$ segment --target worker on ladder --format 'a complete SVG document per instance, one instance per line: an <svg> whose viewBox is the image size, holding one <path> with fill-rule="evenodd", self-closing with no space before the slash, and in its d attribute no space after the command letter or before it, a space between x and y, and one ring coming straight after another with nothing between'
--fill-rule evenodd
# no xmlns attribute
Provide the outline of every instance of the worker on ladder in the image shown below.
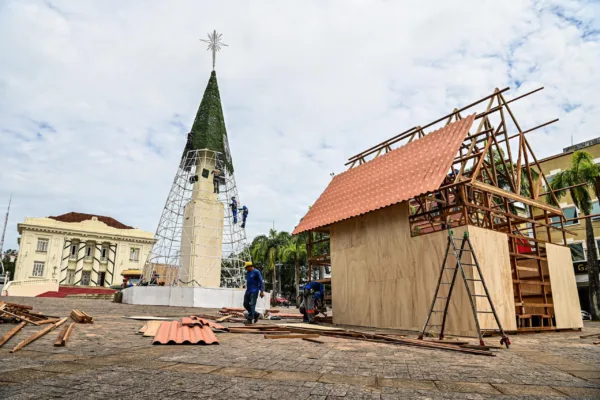
<svg viewBox="0 0 600 400"><path fill-rule="evenodd" d="M315 281L311 281L303 287L302 297L302 301L300 305L300 311L303 315L303 322L314 323L315 316L319 313L326 315L326 308L324 302L324 285Z"/></svg>
<svg viewBox="0 0 600 400"><path fill-rule="evenodd" d="M232 210L233 222L234 224L238 224L237 223L238 203L235 197L232 197L232 200L230 204L231 212Z"/></svg>
<svg viewBox="0 0 600 400"><path fill-rule="evenodd" d="M241 227L244 228L245 228L247 218L248 214L248 210L247 206L244 205L239 211L242 213L242 222Z"/></svg>

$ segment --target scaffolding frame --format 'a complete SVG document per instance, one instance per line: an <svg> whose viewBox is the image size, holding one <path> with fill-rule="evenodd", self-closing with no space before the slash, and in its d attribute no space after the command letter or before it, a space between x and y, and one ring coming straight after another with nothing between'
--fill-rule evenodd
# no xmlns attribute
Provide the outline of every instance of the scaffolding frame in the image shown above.
<svg viewBox="0 0 600 400"><path fill-rule="evenodd" d="M222 153L206 149L187 151L182 158L178 167L155 234L156 242L144 266L142 282L147 283L151 281L153 272L159 273L161 281L166 285L179 286L183 285L202 286L197 282L202 277L188 274L186 266L182 265L181 255L182 245L187 245L194 249L191 236L184 234L184 214L186 205L193 200L194 182L199 179L208 179L212 181L212 177L203 177L198 165L202 154L208 155L220 171L224 182L221 183L217 201L223 204L222 226L216 218L203 218L203 222L193 221L192 229L197 227L215 231L222 230L221 257L212 257L208 262L211 266L208 270L207 274L221 272L221 287L242 287L244 283L244 263L250 259L245 229L241 227L241 223L233 224L232 211L229 205L232 197L236 198L240 204L234 175L227 167ZM201 190L198 200L202 202L214 202L205 190ZM227 145L224 150L229 151ZM192 249L191 258L194 256Z"/></svg>

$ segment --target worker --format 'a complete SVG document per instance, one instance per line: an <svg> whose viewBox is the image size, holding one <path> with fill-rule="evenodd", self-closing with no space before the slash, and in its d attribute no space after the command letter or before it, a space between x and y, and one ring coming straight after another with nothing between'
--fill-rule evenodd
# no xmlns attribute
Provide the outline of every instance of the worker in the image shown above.
<svg viewBox="0 0 600 400"><path fill-rule="evenodd" d="M256 310L256 305L259 294L262 299L264 296L264 282L261 273L256 269L251 261L245 263L246 273L246 291L244 297L244 301L243 305L247 312L247 317L246 325L258 322L259 313Z"/></svg>
<svg viewBox="0 0 600 400"><path fill-rule="evenodd" d="M303 287L302 300L300 307L300 311L303 315L303 321L305 322L314 323L314 318L319 312L325 315L326 311L326 308L324 304L324 285L316 281L312 281Z"/></svg>
<svg viewBox="0 0 600 400"><path fill-rule="evenodd" d="M216 169L211 172L211 173L213 176L213 183L214 189L213 193L217 194L219 193L220 177L220 170L218 169Z"/></svg>
<svg viewBox="0 0 600 400"><path fill-rule="evenodd" d="M235 197L232 197L232 201L230 205L230 207L232 211L233 219L233 223L236 224L237 224L237 219L238 205L237 201Z"/></svg>
<svg viewBox="0 0 600 400"><path fill-rule="evenodd" d="M158 285L159 274L155 271L152 274L152 276L150 282L151 285Z"/></svg>
<svg viewBox="0 0 600 400"><path fill-rule="evenodd" d="M248 208L244 205L239 211L243 212L242 213L242 222L241 227L244 228L245 228L247 216L248 216Z"/></svg>

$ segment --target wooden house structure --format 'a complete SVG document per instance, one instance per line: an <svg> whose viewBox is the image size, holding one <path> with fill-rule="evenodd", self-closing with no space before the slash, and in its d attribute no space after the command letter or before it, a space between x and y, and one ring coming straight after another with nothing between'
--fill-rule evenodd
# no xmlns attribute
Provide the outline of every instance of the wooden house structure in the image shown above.
<svg viewBox="0 0 600 400"><path fill-rule="evenodd" d="M423 126L414 127L350 158L347 171L336 176L294 230L294 234L308 233L309 269L325 264L330 264L334 323L354 325L419 330L423 325L433 297L445 253L448 229L452 229L458 238L468 231L494 304L506 331L531 331L582 328L582 323L570 252L565 239L565 218L560 208L543 203L540 196L556 198L554 192L543 193L542 182L550 186L526 137L528 133L557 121L553 120L529 129L522 129L510 107L512 103L541 89L507 100L504 88ZM475 326L466 291L462 282L456 287L450 303L446 332L465 335L476 335ZM313 254L315 232L329 241L329 253ZM496 329L492 314L484 315L479 321L484 329ZM473 293L483 292L479 281L470 283ZM477 300L477 309L483 311L488 304ZM474 272L466 266L468 275L473 279ZM551 231L560 232L559 239Z"/></svg>

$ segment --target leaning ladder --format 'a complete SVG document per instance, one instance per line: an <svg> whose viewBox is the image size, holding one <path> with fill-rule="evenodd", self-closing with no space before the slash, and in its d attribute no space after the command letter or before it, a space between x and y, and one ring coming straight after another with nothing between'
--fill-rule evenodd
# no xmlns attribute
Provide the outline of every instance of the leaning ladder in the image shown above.
<svg viewBox="0 0 600 400"><path fill-rule="evenodd" d="M493 314L502 338L500 342L508 348L511 343L509 338L505 333L498 317L491 299L472 245L467 231L465 233L459 250L457 249L452 230L449 230L447 246L445 255L433 300L426 320L422 330L419 335L419 339L422 339L428 327L440 327L439 340L444 339L444 330L451 297L456 280L459 269L460 270L467 292L474 317L480 344L481 346L485 346L478 318L478 314L483 313L489 313ZM490 305L491 311L478 311L475 304L476 297L485 297ZM469 286L468 282L480 282L483 286L485 294L473 294ZM477 270L478 278L473 273L473 278L467 278L464 270L463 265L473 266ZM441 324L430 324L430 319L434 313L442 313L442 320ZM461 261L463 253L471 253L474 263L465 263ZM448 256L452 252L456 259L456 265L453 267L447 267ZM452 270L452 278L450 282L443 282L445 270ZM440 296L440 287L450 285L446 296Z"/></svg>

